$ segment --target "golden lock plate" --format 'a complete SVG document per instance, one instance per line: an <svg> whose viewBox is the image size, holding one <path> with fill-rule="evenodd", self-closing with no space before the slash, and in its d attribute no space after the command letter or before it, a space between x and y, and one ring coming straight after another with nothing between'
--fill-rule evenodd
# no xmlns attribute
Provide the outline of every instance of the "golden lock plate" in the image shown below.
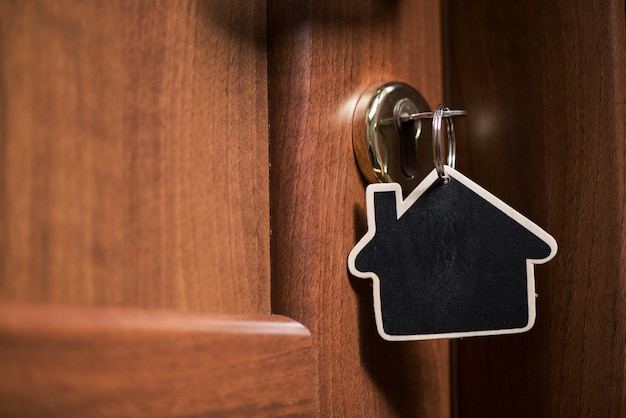
<svg viewBox="0 0 626 418"><path fill-rule="evenodd" d="M405 194L409 193L432 169L431 129L422 129L423 120L419 119L412 119L408 116L431 111L423 96L411 86L400 82L389 82L371 86L362 94L357 104L353 119L353 143L355 156L361 172L369 183L386 182L395 182L400 184Z"/></svg>

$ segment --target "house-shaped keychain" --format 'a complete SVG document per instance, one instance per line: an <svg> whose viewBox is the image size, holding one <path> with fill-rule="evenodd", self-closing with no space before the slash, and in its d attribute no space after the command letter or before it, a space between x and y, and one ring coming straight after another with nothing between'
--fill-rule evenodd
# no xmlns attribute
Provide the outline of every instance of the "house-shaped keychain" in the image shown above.
<svg viewBox="0 0 626 418"><path fill-rule="evenodd" d="M481 187L450 167L444 166L449 181L443 182L435 169L403 200L400 186L395 183L369 184L366 193L368 231L349 254L349 271L356 277L372 280L376 323L380 335L387 340L411 340L519 333L531 329L535 320L535 290L534 265L548 262L557 252L557 242L546 232Z"/></svg>

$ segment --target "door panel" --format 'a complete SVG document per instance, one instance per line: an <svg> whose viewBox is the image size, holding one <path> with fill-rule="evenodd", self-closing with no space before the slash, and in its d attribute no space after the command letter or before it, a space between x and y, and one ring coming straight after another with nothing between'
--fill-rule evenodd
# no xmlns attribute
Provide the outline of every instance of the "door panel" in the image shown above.
<svg viewBox="0 0 626 418"><path fill-rule="evenodd" d="M267 122L267 61L265 37L265 2L136 1L128 2L34 1L0 2L0 384L0 416L250 416L313 415L315 406L310 333L295 321L270 315L269 194ZM247 314L224 318L217 314Z"/></svg>
<svg viewBox="0 0 626 418"><path fill-rule="evenodd" d="M270 313L268 148L267 137L267 74L265 45L257 39L265 30L265 5L260 1L246 8L235 2L81 2L69 1L1 2L0 7L0 185L0 300L160 308L219 313Z"/></svg>
<svg viewBox="0 0 626 418"><path fill-rule="evenodd" d="M530 333L507 337L467 339L458 343L459 416L555 417L560 416L624 416L626 404L625 348L626 334L626 266L624 214L625 96L625 21L623 1L590 2L565 0L515 2L450 0L448 11L450 102L467 110L466 132L459 132L459 166L478 182L550 231L559 243L559 253L548 265L536 267L537 323Z"/></svg>
<svg viewBox="0 0 626 418"><path fill-rule="evenodd" d="M399 2L365 1L307 1L301 2L271 1L268 8L270 109L272 245L272 304L274 311L300 321L312 331L320 400L320 416L450 416L448 341L401 343L384 342L375 332L371 284L348 277L347 254L365 232L365 187L353 155L351 121L356 100L362 91L372 83L397 79L411 84L421 91L433 108L442 98L440 2L411 0Z"/></svg>

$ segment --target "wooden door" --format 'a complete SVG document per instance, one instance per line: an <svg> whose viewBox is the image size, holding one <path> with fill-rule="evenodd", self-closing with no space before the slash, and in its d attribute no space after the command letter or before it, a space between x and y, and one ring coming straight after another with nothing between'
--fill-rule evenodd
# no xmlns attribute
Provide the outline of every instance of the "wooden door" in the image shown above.
<svg viewBox="0 0 626 418"><path fill-rule="evenodd" d="M33 1L0 3L0 112L1 118L0 273L0 416L253 416L304 415L335 416L450 415L448 343L444 341L402 345L383 343L374 332L368 285L350 281L345 258L363 228L364 187L352 155L350 121L354 100L368 84L393 78L415 84L433 105L442 99L441 9L438 1L377 2L220 2L216 1L134 2Z"/></svg>
<svg viewBox="0 0 626 418"><path fill-rule="evenodd" d="M574 0L509 2L449 0L447 17L449 101L468 110L464 133L459 131L459 166L481 184L545 227L559 242L559 252L553 261L536 269L537 321L533 331L515 337L465 339L457 344L458 416L481 417L626 417L626 330L625 175L626 22L623 1L582 1Z"/></svg>
<svg viewBox="0 0 626 418"><path fill-rule="evenodd" d="M97 2L34 1L0 2L0 416L261 416L302 415L335 416L624 416L624 223L624 3L560 0L553 3L440 0L256 1ZM433 107L445 98L451 106L469 110L467 121L458 123L459 169L549 230L561 244L557 259L537 269L538 315L536 328L525 335L411 343L386 343L375 333L370 286L347 275L346 255L365 231L364 184L352 155L351 119L356 99L369 84L394 79L414 85Z"/></svg>

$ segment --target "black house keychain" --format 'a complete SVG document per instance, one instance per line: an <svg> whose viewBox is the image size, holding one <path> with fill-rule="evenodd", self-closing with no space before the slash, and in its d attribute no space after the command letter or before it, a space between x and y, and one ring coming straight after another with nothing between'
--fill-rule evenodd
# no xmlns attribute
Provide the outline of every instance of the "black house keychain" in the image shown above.
<svg viewBox="0 0 626 418"><path fill-rule="evenodd" d="M441 104L433 114L433 144L435 156L435 169L403 200L401 186L396 183L371 184L367 187L366 196L368 231L350 253L348 260L349 271L356 277L372 280L376 326L383 339L399 341L520 333L529 330L536 320L534 265L547 262L556 255L557 242L546 232L487 191L449 166L444 166L441 149L441 119L452 112ZM454 131L448 118L448 161L454 164Z"/></svg>

